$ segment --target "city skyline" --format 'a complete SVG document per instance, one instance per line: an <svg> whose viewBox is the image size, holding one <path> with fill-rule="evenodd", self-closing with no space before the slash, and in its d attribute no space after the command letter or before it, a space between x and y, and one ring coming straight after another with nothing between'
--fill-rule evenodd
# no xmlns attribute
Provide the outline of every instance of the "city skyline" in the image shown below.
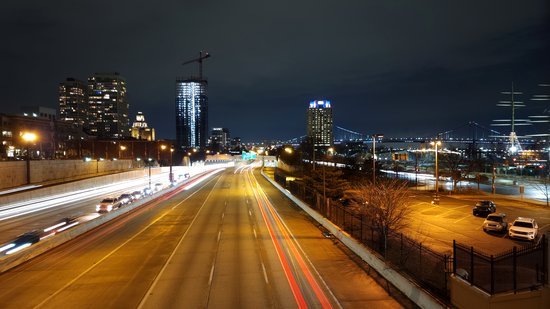
<svg viewBox="0 0 550 309"><path fill-rule="evenodd" d="M550 81L550 43L546 38L550 30L549 5L547 1L533 1L528 4L511 1L440 3L435 1L419 4L402 2L395 4L358 1L335 4L311 2L258 4L239 1L228 4L186 4L171 2L162 6L134 5L130 10L125 2L110 3L97 1L83 5L77 10L67 3L51 6L41 3L5 4L1 14L5 44L1 47L4 95L0 108L5 113L19 113L21 106L41 106L56 108L58 83L69 76L85 76L98 71L119 71L126 77L131 119L139 110L147 115L149 124L156 129L158 138L175 138L174 109L174 78L195 74L195 66L181 66L182 62L193 57L201 49L213 55L204 65L204 73L209 82L209 127L229 127L232 133L246 141L266 139L289 139L306 134L306 104L316 98L326 98L335 104L334 124L366 134L381 132L388 136L431 136L470 121L489 126L492 120L507 117L507 112L494 106L502 97L500 91L509 91L513 81L526 104L519 117L539 114L541 107L529 101L539 90L537 84ZM106 14L100 24L88 12L103 4L122 14ZM116 28L116 35L103 36L101 44L91 44L88 38L95 34L110 34ZM66 46L71 46L71 53L66 53ZM518 135L529 133L518 130Z"/></svg>

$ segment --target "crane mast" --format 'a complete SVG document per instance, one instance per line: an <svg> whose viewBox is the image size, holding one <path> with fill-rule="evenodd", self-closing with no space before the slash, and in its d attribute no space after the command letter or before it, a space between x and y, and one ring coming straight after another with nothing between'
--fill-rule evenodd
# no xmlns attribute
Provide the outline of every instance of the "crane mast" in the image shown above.
<svg viewBox="0 0 550 309"><path fill-rule="evenodd" d="M183 62L182 65L186 65L191 63L198 62L199 64L199 79L202 80L203 80L203 76L202 71L203 73L202 65L203 61L211 56L208 52L200 51L199 53L199 57L194 59Z"/></svg>

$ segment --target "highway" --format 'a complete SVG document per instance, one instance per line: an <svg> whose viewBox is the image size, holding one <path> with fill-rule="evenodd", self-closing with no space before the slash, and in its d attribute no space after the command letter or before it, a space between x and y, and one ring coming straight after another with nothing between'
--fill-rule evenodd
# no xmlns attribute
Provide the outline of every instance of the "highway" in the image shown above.
<svg viewBox="0 0 550 309"><path fill-rule="evenodd" d="M0 275L0 308L290 308L398 308L402 306L386 292L334 239L325 238L317 226L284 196L249 168L231 168L188 190L178 189L36 258Z"/></svg>

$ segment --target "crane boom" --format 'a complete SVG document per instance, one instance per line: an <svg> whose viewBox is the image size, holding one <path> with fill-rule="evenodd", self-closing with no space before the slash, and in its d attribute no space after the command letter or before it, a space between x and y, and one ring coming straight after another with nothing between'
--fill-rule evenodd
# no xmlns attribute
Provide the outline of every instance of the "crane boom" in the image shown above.
<svg viewBox="0 0 550 309"><path fill-rule="evenodd" d="M211 55L207 52L200 51L199 56L198 58L183 62L182 65L190 64L191 63L198 62L199 64L199 77L201 81L203 79L202 74L202 64L203 60L209 58Z"/></svg>

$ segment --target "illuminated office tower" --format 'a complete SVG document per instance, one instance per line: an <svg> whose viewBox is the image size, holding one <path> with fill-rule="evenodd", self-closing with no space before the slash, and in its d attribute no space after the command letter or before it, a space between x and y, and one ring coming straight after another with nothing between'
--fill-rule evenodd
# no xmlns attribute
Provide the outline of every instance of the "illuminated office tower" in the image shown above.
<svg viewBox="0 0 550 309"><path fill-rule="evenodd" d="M310 102L307 114L307 137L313 142L316 147L331 147L333 144L333 119L331 103L327 100L316 100Z"/></svg>
<svg viewBox="0 0 550 309"><path fill-rule="evenodd" d="M129 105L127 98L126 82L124 78L117 73L96 73L88 79L88 95L90 120L89 125L91 134L106 138L124 138L130 136L129 117Z"/></svg>
<svg viewBox="0 0 550 309"><path fill-rule="evenodd" d="M205 148L208 140L208 108L207 81L202 79L194 78L188 79L180 79L176 81L176 100L175 104L176 114L176 145L179 150L196 147Z"/></svg>
<svg viewBox="0 0 550 309"><path fill-rule="evenodd" d="M70 123L75 127L81 128L85 128L89 122L88 113L88 91L87 86L84 82L74 78L67 78L64 82L60 83L58 88L59 94L59 120Z"/></svg>

